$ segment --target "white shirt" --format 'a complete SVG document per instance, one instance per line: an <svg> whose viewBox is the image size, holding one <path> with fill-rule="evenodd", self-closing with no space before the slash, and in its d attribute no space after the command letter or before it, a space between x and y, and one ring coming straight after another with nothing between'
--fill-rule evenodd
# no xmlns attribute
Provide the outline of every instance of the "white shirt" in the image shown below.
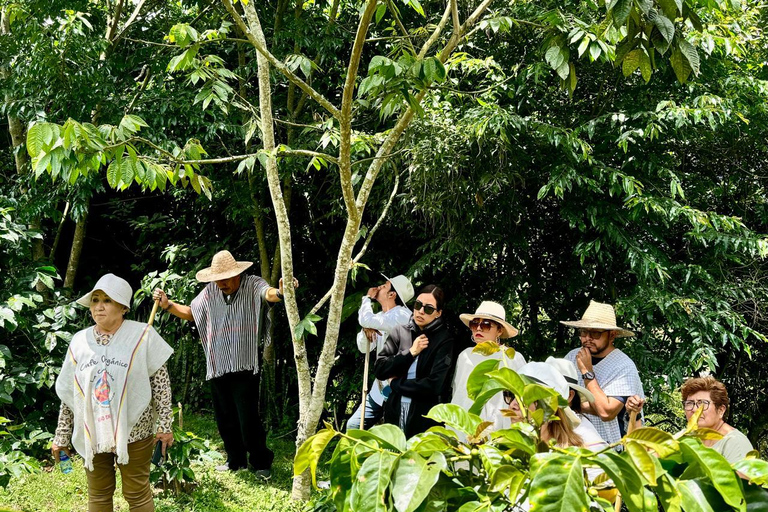
<svg viewBox="0 0 768 512"><path fill-rule="evenodd" d="M397 306L385 312L374 313L372 307L372 301L370 297L364 296L358 312L358 320L361 327L364 328L376 329L382 334L375 337L370 346L371 350L376 350L377 356L384 346L390 331L396 326L406 324L410 319L412 312L408 308L401 306ZM377 380L372 387L369 394L370 398L379 405L383 404L386 398L381 394L381 390L388 384L382 381ZM357 343L359 350L366 355L367 341L366 334L361 330L358 334L357 339Z"/></svg>

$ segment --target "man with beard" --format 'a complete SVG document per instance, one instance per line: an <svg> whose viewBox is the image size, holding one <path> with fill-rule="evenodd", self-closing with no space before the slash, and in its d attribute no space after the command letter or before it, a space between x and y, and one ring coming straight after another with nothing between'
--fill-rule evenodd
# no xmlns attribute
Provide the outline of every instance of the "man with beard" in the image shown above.
<svg viewBox="0 0 768 512"><path fill-rule="evenodd" d="M564 325L576 328L579 334L582 347L573 350L567 354L566 358L575 364L580 374L579 383L594 395L594 402L582 402L582 411L593 424L602 438L609 443L616 443L627 433L628 421L628 410L640 410L645 400L643 389L636 367L632 360L613 344L616 338L635 336L632 332L617 326L614 309L611 305L592 301L580 321L560 321Z"/></svg>

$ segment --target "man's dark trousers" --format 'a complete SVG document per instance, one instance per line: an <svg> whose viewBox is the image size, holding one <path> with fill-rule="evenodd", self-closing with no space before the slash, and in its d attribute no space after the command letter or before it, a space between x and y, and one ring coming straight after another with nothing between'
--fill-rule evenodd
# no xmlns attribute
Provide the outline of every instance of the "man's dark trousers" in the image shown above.
<svg viewBox="0 0 768 512"><path fill-rule="evenodd" d="M228 463L230 470L246 468L249 461L254 470L270 469L275 454L266 445L266 433L263 427L258 410L259 384L259 377L248 370L226 374L211 380L215 419L228 457Z"/></svg>

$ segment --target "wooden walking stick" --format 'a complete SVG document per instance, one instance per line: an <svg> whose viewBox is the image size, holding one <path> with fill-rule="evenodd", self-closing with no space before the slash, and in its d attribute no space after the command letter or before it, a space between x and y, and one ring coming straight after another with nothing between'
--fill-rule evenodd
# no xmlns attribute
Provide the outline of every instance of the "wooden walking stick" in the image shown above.
<svg viewBox="0 0 768 512"><path fill-rule="evenodd" d="M362 402L360 422L360 429L365 431L365 417L367 400L368 390L369 357L370 356L371 342L366 333L366 352L364 366L363 388L362 393Z"/></svg>
<svg viewBox="0 0 768 512"><path fill-rule="evenodd" d="M156 315L157 310L160 302L159 299L154 301L154 304L148 322L147 321L148 326L152 326Z"/></svg>
<svg viewBox="0 0 768 512"><path fill-rule="evenodd" d="M636 430L637 411L632 410L629 414L629 422L627 428L627 432L628 434ZM617 497L615 504L615 512L621 512L622 502L621 495L619 494Z"/></svg>

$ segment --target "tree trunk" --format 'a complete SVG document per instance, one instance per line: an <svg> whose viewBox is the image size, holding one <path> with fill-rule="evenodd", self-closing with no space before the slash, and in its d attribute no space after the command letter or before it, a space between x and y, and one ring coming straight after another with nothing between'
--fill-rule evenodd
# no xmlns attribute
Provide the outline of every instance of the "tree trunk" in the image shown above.
<svg viewBox="0 0 768 512"><path fill-rule="evenodd" d="M79 220L77 221L71 250L64 283L64 287L71 289L73 288L74 282L79 264L81 254L85 238L88 217L89 215L87 207Z"/></svg>

